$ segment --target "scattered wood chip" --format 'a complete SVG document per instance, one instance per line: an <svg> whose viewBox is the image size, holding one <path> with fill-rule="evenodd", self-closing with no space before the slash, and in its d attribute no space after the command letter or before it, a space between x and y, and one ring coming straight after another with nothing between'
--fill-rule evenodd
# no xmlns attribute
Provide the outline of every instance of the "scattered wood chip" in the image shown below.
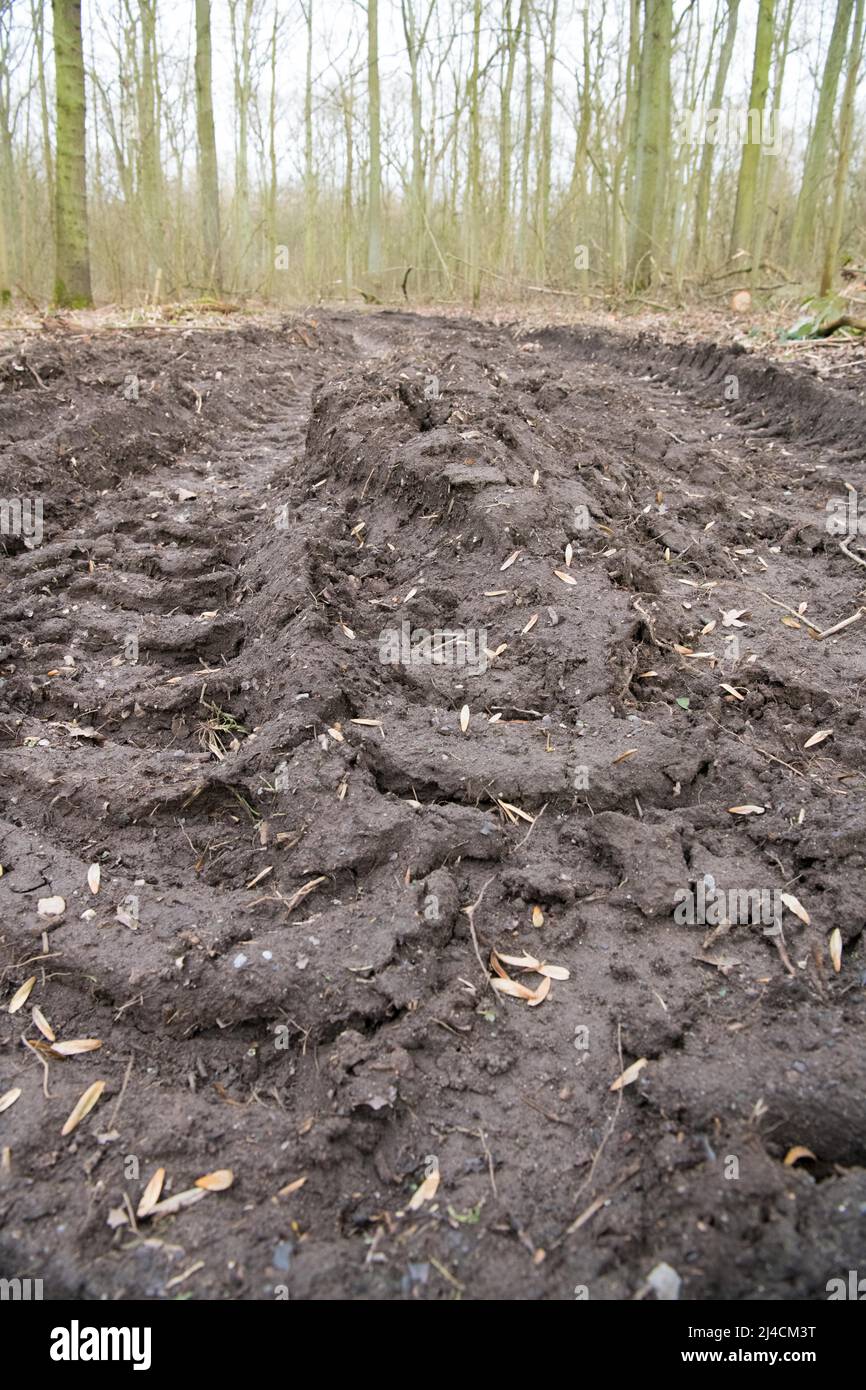
<svg viewBox="0 0 866 1390"><path fill-rule="evenodd" d="M283 1197L289 1196L304 1186L307 1181L307 1175L304 1175L289 1183L279 1190L278 1196Z"/></svg>
<svg viewBox="0 0 866 1390"><path fill-rule="evenodd" d="M8 1007L8 1014L16 1014L23 1006L27 1000L36 982L36 977L35 975L28 978L17 990L10 1001Z"/></svg>
<svg viewBox="0 0 866 1390"><path fill-rule="evenodd" d="M291 912L305 898L313 891L318 884L326 881L326 876L322 875L312 879L298 889L285 904L287 911Z"/></svg>
<svg viewBox="0 0 866 1390"><path fill-rule="evenodd" d="M205 1189L199 1188L192 1188L183 1191L158 1203L149 1212L150 1217L165 1216L174 1214L196 1203L207 1195Z"/></svg>
<svg viewBox="0 0 866 1390"><path fill-rule="evenodd" d="M96 1081L82 1094L63 1126L61 1130L61 1137L65 1137L74 1130L94 1107L103 1093L106 1083L105 1081Z"/></svg>
<svg viewBox="0 0 866 1390"><path fill-rule="evenodd" d="M255 877L246 884L246 889L251 889L263 879L273 872L274 866L267 866L260 871Z"/></svg>
<svg viewBox="0 0 866 1390"><path fill-rule="evenodd" d="M87 874L87 879L88 885L92 894L98 894L100 886L101 876L101 869L99 863L94 863L89 866Z"/></svg>
<svg viewBox="0 0 866 1390"><path fill-rule="evenodd" d="M421 1182L408 1203L408 1210L415 1211L428 1202L432 1201L436 1195L441 1181L441 1177L438 1167Z"/></svg>
<svg viewBox="0 0 866 1390"><path fill-rule="evenodd" d="M806 749L816 746L832 736L833 732L832 728L827 730L819 730L809 737L803 746Z"/></svg>
<svg viewBox="0 0 866 1390"><path fill-rule="evenodd" d="M46 916L58 916L65 912L66 907L66 903L63 897L59 896L53 896L51 897L39 899L37 903L37 911L39 915Z"/></svg>
<svg viewBox="0 0 866 1390"><path fill-rule="evenodd" d="M634 1082L637 1078L642 1070L647 1064L647 1058L640 1058L624 1070L620 1076L610 1085L610 1091L615 1092L620 1090Z"/></svg>
<svg viewBox="0 0 866 1390"><path fill-rule="evenodd" d="M136 1209L136 1215L138 1219L144 1219L151 1213L159 1201L161 1195L166 1173L165 1167L160 1167L153 1173L146 1186Z"/></svg>
<svg viewBox="0 0 866 1390"><path fill-rule="evenodd" d="M211 1192L217 1192L227 1190L233 1185L234 1175L232 1169L224 1169L211 1172L195 1180L195 1187Z"/></svg>
<svg viewBox="0 0 866 1390"><path fill-rule="evenodd" d="M784 892L780 894L780 898L783 904L806 925L811 925L811 919L807 911L796 897L792 894Z"/></svg>

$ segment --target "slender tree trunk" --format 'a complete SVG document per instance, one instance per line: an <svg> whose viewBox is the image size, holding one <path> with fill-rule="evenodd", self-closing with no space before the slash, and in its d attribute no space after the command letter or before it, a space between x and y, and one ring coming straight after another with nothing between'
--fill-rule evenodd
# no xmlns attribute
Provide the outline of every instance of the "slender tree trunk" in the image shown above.
<svg viewBox="0 0 866 1390"><path fill-rule="evenodd" d="M552 0L548 30L544 37L544 61L543 94L539 151L539 162L537 224L537 239L540 271L545 278L547 274L548 232L549 223L552 167L552 140L553 86L558 0Z"/></svg>
<svg viewBox="0 0 866 1390"><path fill-rule="evenodd" d="M752 260L752 282L757 286L764 249L773 176L778 167L779 161L777 157L764 157L759 173L759 197ZM775 139L780 139L781 132L778 126L785 72L789 50L792 19L796 0L787 0L787 7L781 29L776 38L776 52L771 103Z"/></svg>
<svg viewBox="0 0 866 1390"><path fill-rule="evenodd" d="M845 54L854 0L838 0L834 23L826 59L815 120L808 144L803 173L791 234L789 260L792 266L799 267L814 250L817 212L822 202L822 185L827 176L830 163L829 157L830 139L839 78Z"/></svg>
<svg viewBox="0 0 866 1390"><path fill-rule="evenodd" d="M696 185L693 243L693 257L698 276L702 274L705 264L708 212L715 147L711 141L706 141L702 149ZM740 0L727 0L728 10L726 25L709 104L712 112L721 108L736 35Z"/></svg>
<svg viewBox="0 0 866 1390"><path fill-rule="evenodd" d="M210 13L210 0L196 0L196 45L195 68L199 194L202 239L205 261L205 281L219 294L222 288L222 268L218 171L213 114L212 87L212 59Z"/></svg>
<svg viewBox="0 0 866 1390"><path fill-rule="evenodd" d="M516 26L512 29L512 0L507 0L505 11L504 42L505 47L504 76L500 92L499 129L499 153L497 239L497 259L504 273L510 275L513 243L512 228L512 168L513 148L511 106L517 55L526 9L525 2L520 5Z"/></svg>
<svg viewBox="0 0 866 1390"><path fill-rule="evenodd" d="M163 264L162 229L162 187L159 126L157 106L157 77L156 0L138 0L142 34L142 55L141 80L138 95L138 117L140 162L139 177L142 211L142 225L145 236L150 276Z"/></svg>
<svg viewBox="0 0 866 1390"><path fill-rule="evenodd" d="M644 28L641 54L633 221L628 268L629 280L639 289L652 283L656 246L656 233L663 204L664 175L667 149L670 141L670 73L672 30L672 0L644 0Z"/></svg>
<svg viewBox="0 0 866 1390"><path fill-rule="evenodd" d="M825 245L820 294L827 295L832 289L837 271L845 203L845 192L853 144L854 106L863 47L864 0L856 0L852 34L849 48L847 70L840 111L839 148L834 178L833 196L830 223Z"/></svg>
<svg viewBox="0 0 866 1390"><path fill-rule="evenodd" d="M381 198L380 92L378 46L378 0L368 0L368 94L369 168L367 270L370 276L379 276L383 269L382 207Z"/></svg>
<svg viewBox="0 0 866 1390"><path fill-rule="evenodd" d="M304 233L304 278L308 291L313 287L316 276L317 247L316 212L317 194L313 152L313 101L312 78L313 36L313 0L308 0L303 8L306 21L307 37L304 110L304 206L305 210Z"/></svg>
<svg viewBox="0 0 866 1390"><path fill-rule="evenodd" d="M42 153L46 182L47 197L52 223L54 215L54 172L50 130L49 108L45 68L44 7L36 0L31 0L31 13L37 61L37 73L39 92L42 144Z"/></svg>
<svg viewBox="0 0 866 1390"><path fill-rule="evenodd" d="M742 150L730 247L731 257L743 249L753 255L756 221L756 198L761 151L760 143L768 89L773 36L774 0L759 0L759 8L749 104L748 123Z"/></svg>
<svg viewBox="0 0 866 1390"><path fill-rule="evenodd" d="M470 130L469 135L469 159L468 182L469 220L468 254L469 266L469 283L472 305L478 306L481 296L480 241L481 235L481 158L479 92L481 13L481 0L474 0L473 20L472 68L468 94Z"/></svg>
<svg viewBox="0 0 866 1390"><path fill-rule="evenodd" d="M520 237L520 260L521 272L525 275L529 269L531 226L530 199L530 176L532 137L532 95L533 89L531 43L531 27L528 0L524 0L525 25L524 30L524 101L520 175L521 222Z"/></svg>
<svg viewBox="0 0 866 1390"><path fill-rule="evenodd" d="M85 137L85 86L81 23L81 0L53 0L54 37L56 82L56 242L54 300L61 307L86 307L92 303L87 210Z"/></svg>

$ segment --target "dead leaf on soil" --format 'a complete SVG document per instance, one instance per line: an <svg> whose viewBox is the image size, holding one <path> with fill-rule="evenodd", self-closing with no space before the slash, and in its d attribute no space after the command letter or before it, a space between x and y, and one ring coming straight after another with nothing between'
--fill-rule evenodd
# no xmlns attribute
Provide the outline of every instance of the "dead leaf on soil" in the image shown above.
<svg viewBox="0 0 866 1390"><path fill-rule="evenodd" d="M842 963L842 941L840 929L835 928L830 935L828 946L830 955L834 970L837 974L841 971Z"/></svg>
<svg viewBox="0 0 866 1390"><path fill-rule="evenodd" d="M459 719L461 729L464 734L468 731L470 720L470 709L468 705L464 705L461 709Z"/></svg>
<svg viewBox="0 0 866 1390"><path fill-rule="evenodd" d="M745 805L728 808L730 814L742 815L763 814L765 813L766 808L760 805L746 804Z"/></svg>
<svg viewBox="0 0 866 1390"><path fill-rule="evenodd" d="M804 749L812 748L823 742L835 732L831 729L820 730L813 734L803 745Z"/></svg>
<svg viewBox="0 0 866 1390"><path fill-rule="evenodd" d="M573 586L577 584L577 579L571 574L568 571L556 569L554 573L564 584Z"/></svg>
<svg viewBox="0 0 866 1390"><path fill-rule="evenodd" d="M102 1041L98 1039L75 1039L53 1043L51 1049L54 1054L61 1057L67 1057L79 1055L96 1050L102 1046Z"/></svg>
<svg viewBox="0 0 866 1390"><path fill-rule="evenodd" d="M500 572L503 572L512 566L521 553L520 549L513 552L504 562L500 567Z"/></svg>
<svg viewBox="0 0 866 1390"><path fill-rule="evenodd" d="M101 877L101 869L99 863L94 863L89 866L87 874L87 880L91 893L95 895L99 892Z"/></svg>
<svg viewBox="0 0 866 1390"><path fill-rule="evenodd" d="M234 1181L234 1175L232 1169L224 1169L211 1172L195 1180L195 1187L211 1192L217 1192L229 1189Z"/></svg>
<svg viewBox="0 0 866 1390"><path fill-rule="evenodd" d="M41 1010L38 1006L34 1006L31 1015L34 1024L42 1034L50 1043L54 1043L56 1039L56 1035Z"/></svg>
<svg viewBox="0 0 866 1390"><path fill-rule="evenodd" d="M159 1201L164 1183L166 1172L165 1167L160 1167L153 1173L146 1186L136 1209L136 1215L138 1219L143 1219L151 1213Z"/></svg>
<svg viewBox="0 0 866 1390"><path fill-rule="evenodd" d="M441 1181L441 1177L438 1167L424 1179L413 1194L408 1204L408 1210L415 1211L428 1202L432 1201L436 1195Z"/></svg>
<svg viewBox="0 0 866 1390"><path fill-rule="evenodd" d="M782 892L780 898L783 904L806 925L811 925L811 920L810 915L797 898L792 894Z"/></svg>
<svg viewBox="0 0 866 1390"><path fill-rule="evenodd" d="M528 1001L528 1007L537 1007L545 1000L550 991L551 985L551 981L549 977L545 975L533 995Z"/></svg>
<svg viewBox="0 0 866 1390"><path fill-rule="evenodd" d="M641 1071L647 1064L647 1058L640 1058L623 1071L621 1075L611 1084L609 1089L613 1092L621 1090L636 1080Z"/></svg>
<svg viewBox="0 0 866 1390"><path fill-rule="evenodd" d="M60 1137L64 1137L72 1132L94 1107L105 1089L106 1081L96 1081L82 1094L62 1128Z"/></svg>
<svg viewBox="0 0 866 1390"><path fill-rule="evenodd" d="M8 1008L8 1013L13 1014L17 1013L27 1000L36 982L36 977L35 975L28 978L19 988L15 993L9 1003Z"/></svg>
<svg viewBox="0 0 866 1390"><path fill-rule="evenodd" d="M0 1114L8 1109L17 1101L21 1094L21 1088L11 1088L2 1095L0 1095Z"/></svg>
<svg viewBox="0 0 866 1390"><path fill-rule="evenodd" d="M532 909L532 925L536 927L541 927L544 923L544 913L539 905L534 905Z"/></svg>

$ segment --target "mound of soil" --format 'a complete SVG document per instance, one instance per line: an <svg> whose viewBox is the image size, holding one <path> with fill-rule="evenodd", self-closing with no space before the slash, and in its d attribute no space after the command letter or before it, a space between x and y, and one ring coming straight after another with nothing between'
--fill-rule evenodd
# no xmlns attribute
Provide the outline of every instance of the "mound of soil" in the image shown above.
<svg viewBox="0 0 866 1390"><path fill-rule="evenodd" d="M559 328L536 332L390 312L287 319L281 324L45 335L0 363L0 493L42 502L42 541L4 534L0 644L0 998L0 1144L0 1275L43 1277L47 1297L623 1299L648 1295L647 1276L663 1260L680 1275L682 1299L826 1298L826 1283L862 1262L866 1183L864 1041L866 562L863 543L827 529L827 500L866 492L863 407L852 393L742 351ZM197 1200L137 1215L146 1184L161 1167L163 1203L217 1169L233 1173ZM105 1086L78 1125L63 1124L94 1082ZM101 1047L65 1057L55 1043L85 1037ZM556 977L497 960L527 954Z"/></svg>

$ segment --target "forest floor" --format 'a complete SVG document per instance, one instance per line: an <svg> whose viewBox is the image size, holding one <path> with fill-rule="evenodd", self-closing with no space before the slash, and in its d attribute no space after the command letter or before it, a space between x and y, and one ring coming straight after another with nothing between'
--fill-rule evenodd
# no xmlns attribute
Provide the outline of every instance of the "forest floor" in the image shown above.
<svg viewBox="0 0 866 1390"><path fill-rule="evenodd" d="M326 311L251 321L110 326L82 315L9 334L0 366L0 496L43 500L43 535L3 535L0 689L0 1276L43 1278L46 1298L612 1299L654 1296L660 1263L677 1271L683 1299L825 1299L827 1281L863 1265L866 1204L866 713L866 545L827 530L827 499L866 497L862 349L813 348L789 365L733 343L594 326L507 325L424 313ZM553 977L506 962L510 994L490 984L492 950L554 966ZM749 921L734 893L771 893L782 918ZM452 634L438 663L416 642L441 629ZM77 1125L71 1111L96 1082L105 1087ZM673 907L688 892L698 921L680 926ZM100 1040L100 1048L61 1055L74 1039Z"/></svg>

